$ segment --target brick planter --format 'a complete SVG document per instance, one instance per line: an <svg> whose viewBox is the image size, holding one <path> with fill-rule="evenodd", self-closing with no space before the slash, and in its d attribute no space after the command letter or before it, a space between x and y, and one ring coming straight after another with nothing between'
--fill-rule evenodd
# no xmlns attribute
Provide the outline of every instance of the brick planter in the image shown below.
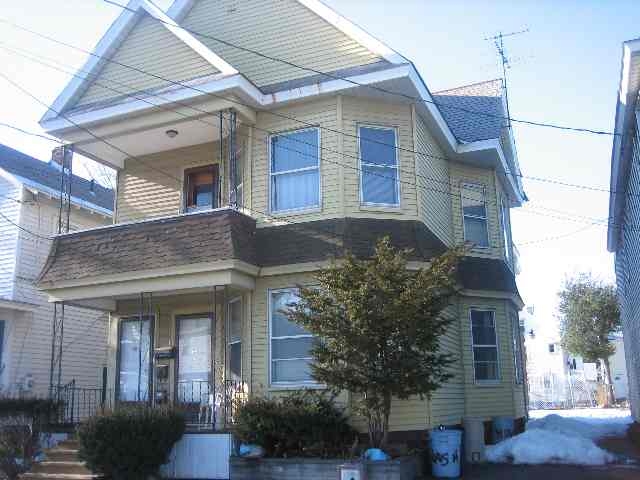
<svg viewBox="0 0 640 480"><path fill-rule="evenodd" d="M338 467L350 462L340 459L326 459L304 458L280 459L269 458L265 459L246 459L233 456L230 460L230 480L338 480ZM422 459L419 455L400 457L393 460L382 462L365 462L367 475L367 480L414 480L420 477L422 469Z"/></svg>

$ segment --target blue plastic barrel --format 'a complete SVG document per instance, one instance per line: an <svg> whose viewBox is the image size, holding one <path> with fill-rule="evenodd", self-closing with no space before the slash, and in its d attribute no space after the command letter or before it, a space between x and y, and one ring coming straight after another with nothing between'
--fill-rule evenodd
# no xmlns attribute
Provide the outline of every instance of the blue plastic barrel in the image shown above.
<svg viewBox="0 0 640 480"><path fill-rule="evenodd" d="M507 416L500 416L494 418L492 422L492 440L494 444L504 440L513 436L514 432L514 418Z"/></svg>
<svg viewBox="0 0 640 480"><path fill-rule="evenodd" d="M435 478L459 478L461 470L461 450L462 430L444 430L431 430L430 434L431 450L432 473Z"/></svg>

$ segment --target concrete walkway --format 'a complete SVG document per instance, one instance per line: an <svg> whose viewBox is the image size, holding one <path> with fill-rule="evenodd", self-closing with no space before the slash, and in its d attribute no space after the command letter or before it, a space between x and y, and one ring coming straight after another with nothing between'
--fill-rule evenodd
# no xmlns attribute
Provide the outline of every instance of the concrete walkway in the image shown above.
<svg viewBox="0 0 640 480"><path fill-rule="evenodd" d="M640 479L640 469L636 467L623 466L619 465L599 467L587 467L560 465L545 465L533 466L494 464L486 464L488 465L474 466L466 469L462 477L463 480L636 480Z"/></svg>

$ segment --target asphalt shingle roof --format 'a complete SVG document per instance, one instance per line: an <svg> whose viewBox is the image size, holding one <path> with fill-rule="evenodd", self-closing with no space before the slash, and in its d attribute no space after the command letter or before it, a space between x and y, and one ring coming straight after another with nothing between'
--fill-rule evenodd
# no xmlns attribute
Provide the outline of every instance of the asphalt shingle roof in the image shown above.
<svg viewBox="0 0 640 480"><path fill-rule="evenodd" d="M504 113L502 107L502 81L498 79L437 92L432 95L445 120L458 140L464 142L471 142L501 137L501 130L505 125Z"/></svg>
<svg viewBox="0 0 640 480"><path fill-rule="evenodd" d="M23 178L36 184L58 191L60 190L61 171L53 165L30 156L0 143L0 167L9 173ZM105 209L112 211L114 202L114 194L112 190L95 183L92 191L90 181L73 174L71 189L72 196Z"/></svg>

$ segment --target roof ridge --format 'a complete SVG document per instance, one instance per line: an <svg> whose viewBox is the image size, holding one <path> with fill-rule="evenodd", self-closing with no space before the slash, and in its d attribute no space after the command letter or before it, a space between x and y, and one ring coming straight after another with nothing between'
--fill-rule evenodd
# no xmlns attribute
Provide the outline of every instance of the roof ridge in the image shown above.
<svg viewBox="0 0 640 480"><path fill-rule="evenodd" d="M500 78L495 78L493 79L476 82L469 84L461 85L443 90L433 92L432 95L441 95L441 94L470 87L486 84L499 82L501 83L504 81Z"/></svg>

